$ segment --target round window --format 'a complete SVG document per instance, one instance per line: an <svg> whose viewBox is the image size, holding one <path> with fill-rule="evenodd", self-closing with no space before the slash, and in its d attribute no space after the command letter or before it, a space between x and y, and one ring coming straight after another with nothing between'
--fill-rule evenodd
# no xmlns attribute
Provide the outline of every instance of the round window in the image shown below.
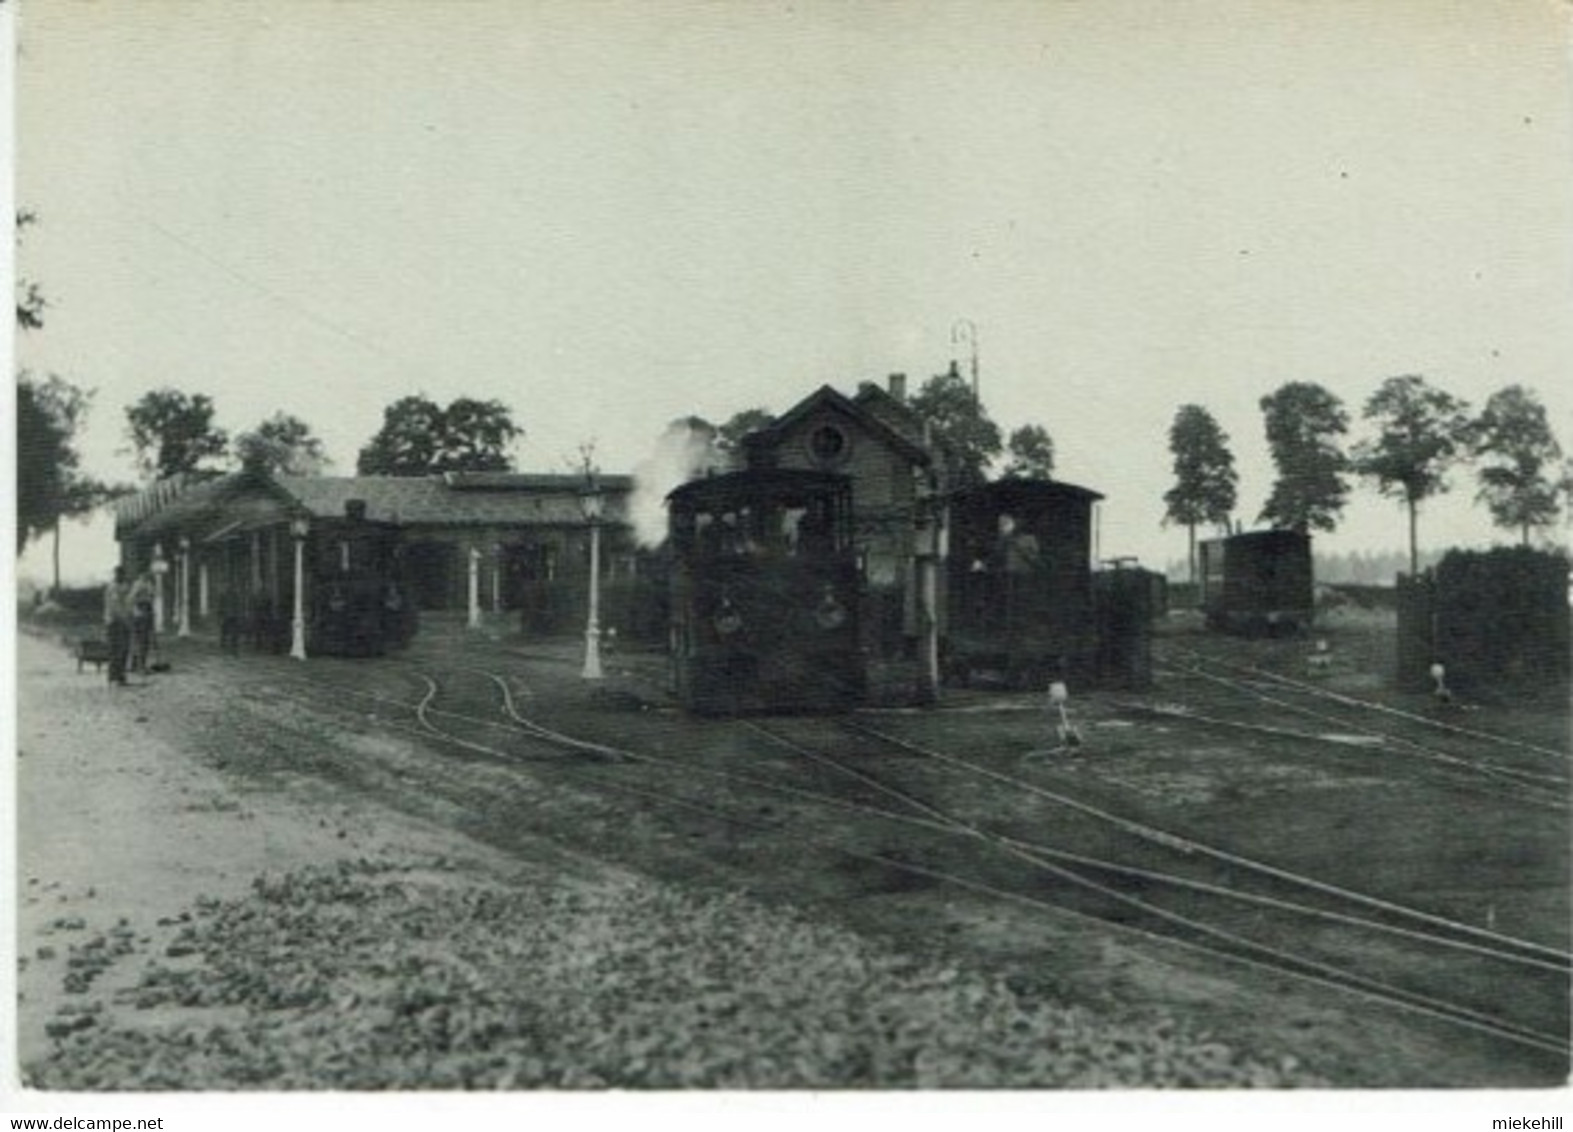
<svg viewBox="0 0 1573 1132"><path fill-rule="evenodd" d="M847 436L838 428L829 424L821 426L814 430L810 437L810 449L815 460L823 464L837 463L846 457L848 446Z"/></svg>

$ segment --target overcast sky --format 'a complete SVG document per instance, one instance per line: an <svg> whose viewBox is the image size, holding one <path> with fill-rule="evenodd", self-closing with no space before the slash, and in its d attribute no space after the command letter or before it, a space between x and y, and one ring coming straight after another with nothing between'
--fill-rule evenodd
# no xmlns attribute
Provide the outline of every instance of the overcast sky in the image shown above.
<svg viewBox="0 0 1573 1132"><path fill-rule="evenodd" d="M1003 429L1040 422L1056 439L1059 476L1106 493L1101 550L1161 565L1184 554L1184 532L1159 526L1171 474L1166 431L1180 403L1200 402L1220 418L1241 464L1241 516L1249 527L1272 486L1257 400L1287 380L1323 382L1354 411L1385 377L1415 372L1475 404L1513 381L1540 392L1563 442L1573 445L1569 66L1565 9L1549 0L1325 2L866 3L318 2L100 4L37 0L22 12L18 85L18 204L39 214L19 254L52 303L45 328L20 340L22 363L99 391L83 449L91 473L129 480L124 407L159 385L210 394L232 433L283 409L311 423L344 475L398 396L499 398L525 430L518 467L555 472L589 438L607 470L631 470L669 419L693 412L718 422L752 405L781 411L824 382L846 390L903 370L914 386L969 350L953 340L959 319L976 324L984 403ZM1330 550L1403 546L1400 508L1361 487ZM1464 474L1421 518L1425 545L1491 540ZM113 550L104 526L67 529L68 575L105 571ZM30 554L22 570L42 575L47 555Z"/></svg>

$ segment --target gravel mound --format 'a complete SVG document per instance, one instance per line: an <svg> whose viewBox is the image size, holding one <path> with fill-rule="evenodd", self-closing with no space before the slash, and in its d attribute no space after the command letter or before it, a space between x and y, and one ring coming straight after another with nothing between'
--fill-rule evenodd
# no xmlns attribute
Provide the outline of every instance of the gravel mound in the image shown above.
<svg viewBox="0 0 1573 1132"><path fill-rule="evenodd" d="M85 985L49 1026L55 1049L26 1067L30 1085L62 1090L382 1089L1264 1087L1323 1085L1292 1062L1257 1061L1162 1017L1127 1024L1024 996L998 980L885 950L860 937L736 897L702 898L646 881L504 888L478 885L442 860L360 860L259 878L243 900L197 900L172 942L105 1005ZM129 949L119 941L98 950L104 963L121 963Z"/></svg>

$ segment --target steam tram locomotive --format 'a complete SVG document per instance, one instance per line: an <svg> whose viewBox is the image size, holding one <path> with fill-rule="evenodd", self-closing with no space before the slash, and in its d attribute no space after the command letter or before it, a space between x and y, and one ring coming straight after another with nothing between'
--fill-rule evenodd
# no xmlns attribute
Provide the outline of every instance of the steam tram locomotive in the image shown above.
<svg viewBox="0 0 1573 1132"><path fill-rule="evenodd" d="M1055 678L1085 682L1097 677L1100 637L1091 563L1092 510L1101 493L1067 483L1008 479L957 492L950 498L950 544L944 665L948 683L962 684L986 672L1015 687L1039 689Z"/></svg>
<svg viewBox="0 0 1573 1132"><path fill-rule="evenodd" d="M668 496L671 567L671 649L677 698L689 709L710 715L769 710L837 710L854 706L864 694L864 674L858 647L858 568L853 544L851 480L843 475L819 471L760 469L714 476L681 486Z"/></svg>
<svg viewBox="0 0 1573 1132"><path fill-rule="evenodd" d="M408 644L415 630L415 613L405 584L400 530L396 524L365 519L362 511L352 508L343 519L314 520L306 551L308 649L312 654L354 657L379 656Z"/></svg>

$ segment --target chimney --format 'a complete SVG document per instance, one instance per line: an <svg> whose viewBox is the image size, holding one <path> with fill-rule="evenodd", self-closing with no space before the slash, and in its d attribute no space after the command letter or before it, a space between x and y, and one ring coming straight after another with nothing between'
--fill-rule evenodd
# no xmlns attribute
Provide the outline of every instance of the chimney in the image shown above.
<svg viewBox="0 0 1573 1132"><path fill-rule="evenodd" d="M360 521L366 519L367 504L365 500L359 499L350 499L345 502L345 512L346 518L352 521Z"/></svg>
<svg viewBox="0 0 1573 1132"><path fill-rule="evenodd" d="M906 400L906 373L891 373L888 378L888 391L891 397L903 404Z"/></svg>

